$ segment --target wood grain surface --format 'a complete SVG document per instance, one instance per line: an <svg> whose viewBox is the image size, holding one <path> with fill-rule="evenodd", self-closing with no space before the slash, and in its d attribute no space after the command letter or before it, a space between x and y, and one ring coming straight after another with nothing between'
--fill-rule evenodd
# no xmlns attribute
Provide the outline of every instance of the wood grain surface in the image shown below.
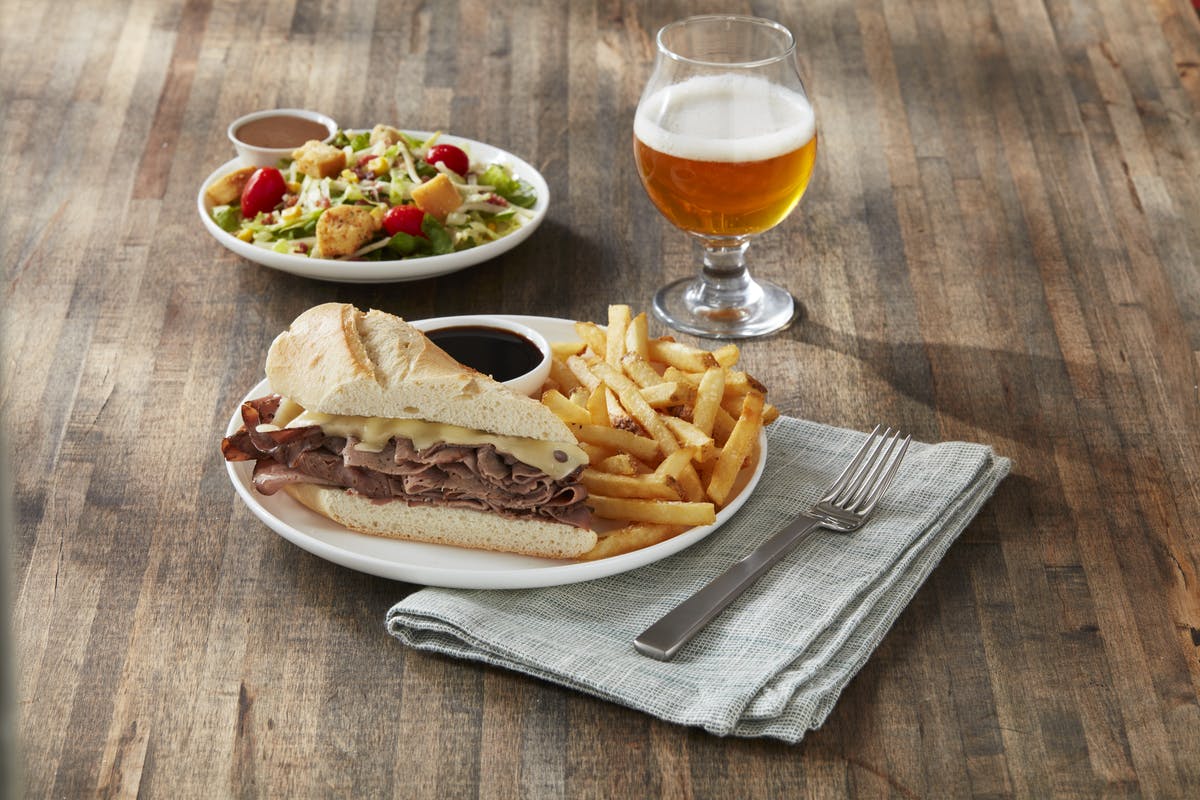
<svg viewBox="0 0 1200 800"><path fill-rule="evenodd" d="M1200 797L1200 142L1200 23L1187 0L813 0L804 3L408 2L0 1L0 250L4 271L2 404L11 475L10 634L20 793L32 797L1148 797ZM302 552L259 524L232 492L216 445L238 398L261 378L266 345L303 308L334 299L415 317L485 311L602 319L610 301L646 309L655 287L694 270L693 246L654 212L635 174L629 131L659 25L696 11L720 9L771 16L792 28L821 133L816 177L795 215L750 248L754 272L786 285L804 304L805 317L784 334L745 345L745 361L785 413L847 428L899 423L921 439L983 441L1014 460L1014 471L927 582L821 727L798 745L712 737L514 673L406 650L383 631L385 610L416 587L352 572ZM218 246L196 219L199 180L233 155L224 129L239 114L281 105L322 109L349 127L385 122L480 139L519 154L544 173L554 196L548 219L530 240L502 258L448 277L405 284L359 286L304 280L247 263Z"/></svg>

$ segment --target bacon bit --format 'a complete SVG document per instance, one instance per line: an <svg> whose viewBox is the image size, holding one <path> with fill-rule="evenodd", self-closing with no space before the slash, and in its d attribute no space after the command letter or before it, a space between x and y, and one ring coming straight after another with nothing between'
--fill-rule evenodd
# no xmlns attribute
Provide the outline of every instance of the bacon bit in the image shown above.
<svg viewBox="0 0 1200 800"><path fill-rule="evenodd" d="M329 199L322 197L317 200L315 204L317 206L324 209L328 209L331 204Z"/></svg>
<svg viewBox="0 0 1200 800"><path fill-rule="evenodd" d="M298 194L293 194L289 193L284 195L283 201L284 207L291 207L295 205L298 201Z"/></svg>
<svg viewBox="0 0 1200 800"><path fill-rule="evenodd" d="M487 198L487 202L491 204L506 207L509 205L508 200L494 193Z"/></svg>
<svg viewBox="0 0 1200 800"><path fill-rule="evenodd" d="M307 254L309 250L309 245L305 242L301 242L297 244L297 252L303 254Z"/></svg>

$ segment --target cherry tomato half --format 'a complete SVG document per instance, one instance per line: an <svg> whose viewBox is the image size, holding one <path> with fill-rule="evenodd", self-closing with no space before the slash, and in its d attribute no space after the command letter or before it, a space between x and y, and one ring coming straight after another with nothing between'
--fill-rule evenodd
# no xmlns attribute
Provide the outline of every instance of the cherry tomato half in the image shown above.
<svg viewBox="0 0 1200 800"><path fill-rule="evenodd" d="M412 205L393 206L383 215L383 225L391 237L400 232L414 236L426 237L421 227L425 214L420 208Z"/></svg>
<svg viewBox="0 0 1200 800"><path fill-rule="evenodd" d="M425 161L432 165L440 162L446 167L460 176L465 176L469 170L469 158L463 150L453 145L447 144L439 144L430 148L426 154Z"/></svg>
<svg viewBox="0 0 1200 800"><path fill-rule="evenodd" d="M271 167L263 167L255 171L246 183L241 196L241 211L244 217L252 219L260 212L269 212L279 204L287 190L285 180L278 169Z"/></svg>

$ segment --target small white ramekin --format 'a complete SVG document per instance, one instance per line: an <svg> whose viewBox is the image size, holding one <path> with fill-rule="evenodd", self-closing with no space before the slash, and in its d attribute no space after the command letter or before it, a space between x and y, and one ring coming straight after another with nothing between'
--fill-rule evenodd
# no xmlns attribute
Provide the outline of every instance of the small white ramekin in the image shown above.
<svg viewBox="0 0 1200 800"><path fill-rule="evenodd" d="M274 116L287 116L309 120L322 125L327 129L328 135L322 140L328 144L339 129L337 122L331 116L311 110L290 108L281 108L258 111L237 118L230 124L227 130L228 137L233 144L241 160L248 166L274 166L283 158L290 158L293 151L305 143L300 141L293 146L278 148L259 147L243 142L236 137L237 129L248 122Z"/></svg>
<svg viewBox="0 0 1200 800"><path fill-rule="evenodd" d="M517 392L529 396L538 396L549 374L551 361L551 348L544 336L530 327L498 315L479 314L442 317L415 321L410 322L413 326L424 332L453 327L476 326L496 328L514 333L526 339L536 346L542 355L540 362L529 372L502 383Z"/></svg>

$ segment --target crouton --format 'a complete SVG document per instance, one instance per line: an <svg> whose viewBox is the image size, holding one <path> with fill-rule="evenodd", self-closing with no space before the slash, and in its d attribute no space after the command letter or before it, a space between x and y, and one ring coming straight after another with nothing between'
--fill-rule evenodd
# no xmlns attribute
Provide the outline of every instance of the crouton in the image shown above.
<svg viewBox="0 0 1200 800"><path fill-rule="evenodd" d="M239 200L243 190L250 177L255 171L256 167L244 167L229 173L216 180L206 190L206 197L214 206L231 204Z"/></svg>
<svg viewBox="0 0 1200 800"><path fill-rule="evenodd" d="M292 153L297 168L301 173L317 179L336 176L346 167L346 156L344 150L317 140L310 140Z"/></svg>
<svg viewBox="0 0 1200 800"><path fill-rule="evenodd" d="M369 141L372 146L382 141L387 148L401 141L402 137L401 132L396 128L383 124L377 124L372 130Z"/></svg>
<svg viewBox="0 0 1200 800"><path fill-rule="evenodd" d="M317 255L324 258L336 258L352 254L371 240L381 225L368 206L341 205L330 208L321 214L316 227Z"/></svg>
<svg viewBox="0 0 1200 800"><path fill-rule="evenodd" d="M440 222L444 222L448 214L458 208L462 203L462 199L458 191L448 177L444 174L439 174L430 181L412 188L411 195L414 202L421 210L437 218Z"/></svg>

